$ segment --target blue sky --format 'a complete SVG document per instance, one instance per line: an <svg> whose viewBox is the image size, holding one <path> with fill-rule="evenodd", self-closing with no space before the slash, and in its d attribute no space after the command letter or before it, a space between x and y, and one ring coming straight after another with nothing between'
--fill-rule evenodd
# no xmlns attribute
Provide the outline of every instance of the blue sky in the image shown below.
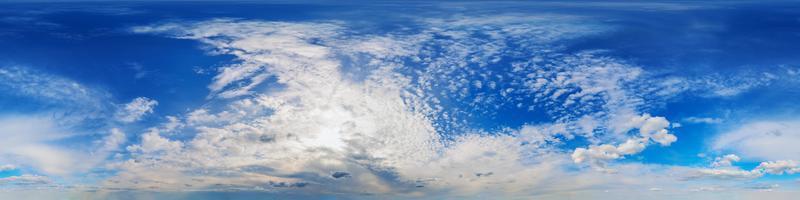
<svg viewBox="0 0 800 200"><path fill-rule="evenodd" d="M800 62L795 51L800 42L800 4L789 2L753 3L745 2L496 2L451 1L438 3L358 2L185 2L137 1L54 3L2 2L0 8L0 149L0 199L31 198L192 199L250 199L260 197L303 199L460 199L464 198L543 199L752 199L756 198L789 199L800 191L800 116Z"/></svg>

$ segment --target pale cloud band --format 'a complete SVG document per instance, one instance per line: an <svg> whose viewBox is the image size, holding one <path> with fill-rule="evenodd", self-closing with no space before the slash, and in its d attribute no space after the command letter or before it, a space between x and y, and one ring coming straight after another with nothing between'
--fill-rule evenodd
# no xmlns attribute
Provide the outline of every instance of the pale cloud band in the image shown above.
<svg viewBox="0 0 800 200"><path fill-rule="evenodd" d="M199 108L181 120L183 131L197 131L196 136L188 141L167 138L171 131L155 127L142 137L142 144L129 147L134 159L119 163L120 174L108 183L116 187L153 188L168 190L236 189L278 191L285 187L322 192L419 195L450 191L456 194L538 194L579 189L590 191L623 180L625 185L645 185L675 189L679 180L648 174L654 182L633 179L637 172L613 170L629 167L608 162L642 152L650 143L668 146L679 139L669 132L670 122L664 118L642 112L649 102L641 97L643 91L633 91L629 85L655 85L642 69L613 59L594 57L590 51L574 55L533 55L531 60L515 63L513 71L524 76L507 78L520 85L507 85L492 79L488 74L442 82L444 76L457 76L463 70L468 73L486 73L472 66L488 65L508 51L504 45L533 49L537 52L559 50L549 42L605 30L591 24L577 25L569 22L580 18L554 17L564 22L554 25L536 17L500 16L466 20L422 20L430 28L414 34L371 35L367 34L345 35L347 24L339 22L294 23L224 20L164 24L136 27L134 32L162 34L178 38L197 40L212 46L214 53L235 55L241 62L221 68L209 88L215 98L232 99L226 109ZM444 138L436 132L468 129L443 129L441 123L454 123L458 120L439 118L445 115L456 116L459 111L439 103L442 97L456 102L469 101L478 108L496 98L503 102L516 102L506 96L511 92L531 97L534 103L520 102L513 106L536 109L537 104L558 105L548 113L554 116L554 123L528 125L497 133L476 132ZM372 69L354 77L339 58L367 56L363 67ZM680 172L684 180L711 169L645 167L631 169ZM564 149L558 145L576 136L583 137L593 143L588 148ZM465 48L446 50L443 56L434 57L425 50L428 45L444 45L459 44ZM279 90L257 89L271 75L285 87ZM403 58L411 58L425 73L407 74L410 68ZM475 88L489 88L490 92L480 94L485 100L467 98ZM474 33L490 34L492 43L465 36ZM600 171L584 169L571 163L588 162ZM429 92L443 89L456 97L440 96ZM537 68L546 57L552 72ZM567 183L591 177L592 183L572 185ZM768 162L751 173L769 172ZM599 111L585 105L593 102L602 103ZM651 92L651 97L675 95ZM493 114L492 107L485 107L486 114ZM540 37L522 38L535 32L544 34L532 34ZM344 171L348 176L335 176Z"/></svg>

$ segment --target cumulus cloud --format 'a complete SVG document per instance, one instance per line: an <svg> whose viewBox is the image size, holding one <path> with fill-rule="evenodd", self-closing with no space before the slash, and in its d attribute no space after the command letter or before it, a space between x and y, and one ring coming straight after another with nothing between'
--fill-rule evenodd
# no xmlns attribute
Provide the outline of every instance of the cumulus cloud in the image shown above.
<svg viewBox="0 0 800 200"><path fill-rule="evenodd" d="M674 97L687 94L707 98L726 98L735 97L756 90L778 85L781 83L790 83L797 79L795 75L791 74L792 69L784 66L779 66L772 68L751 68L739 70L735 70L731 72L713 72L696 76L670 77L663 79L657 83L649 86L652 90L656 90L658 95L664 97ZM724 120L718 118L704 117L690 117L684 120L690 123L720 123Z"/></svg>
<svg viewBox="0 0 800 200"><path fill-rule="evenodd" d="M116 116L119 121L128 123L133 122L140 120L144 116L153 112L154 107L158 105L158 101L150 99L146 97L137 97L130 102L126 104L117 112Z"/></svg>
<svg viewBox="0 0 800 200"><path fill-rule="evenodd" d="M646 71L628 63L592 52L562 53L554 42L604 31L605 27L582 21L575 17L511 16L421 21L422 31L412 33L364 34L349 30L346 23L327 21L302 23L226 20L162 24L133 28L138 33L165 34L177 38L197 40L209 45L211 53L234 55L236 63L220 67L209 85L209 98L219 102L219 107L206 105L175 116L142 132L130 142L122 128L110 128L107 135L95 141L92 160L76 152L45 146L16 147L14 153L26 156L46 174L68 174L78 169L89 169L114 153L121 153L107 167L115 173L101 184L109 188L138 189L169 191L277 191L296 190L321 194L342 193L397 195L408 198L445 193L463 195L502 195L595 194L599 191L629 192L631 187L640 187L644 192L689 190L673 174L689 174L693 177L754 178L769 174L797 173L797 163L789 160L765 162L750 171L731 167L730 163L739 160L725 156L716 160L712 170L631 163L616 163L612 161L640 153L651 144L669 146L678 140L668 129L676 126L665 118L644 111L660 93L645 87L653 85ZM475 115L497 117L507 109L545 113L547 122L519 125L498 125L497 129L480 129L473 126ZM135 122L152 113L157 101L144 97L139 97L120 107L113 116L119 122ZM565 148L565 141L582 138L590 145L571 151ZM575 167L574 163L587 163L601 171ZM499 72L485 69L498 66ZM476 38L471 35L484 35L488 38ZM510 60L508 67L499 61ZM280 86L265 88L267 84Z"/></svg>

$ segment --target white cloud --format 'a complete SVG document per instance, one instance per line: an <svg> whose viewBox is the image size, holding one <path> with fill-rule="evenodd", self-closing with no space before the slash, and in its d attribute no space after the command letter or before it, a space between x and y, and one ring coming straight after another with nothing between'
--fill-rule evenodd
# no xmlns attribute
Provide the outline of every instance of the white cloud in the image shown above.
<svg viewBox="0 0 800 200"><path fill-rule="evenodd" d="M12 176L8 177L0 178L0 188L2 188L2 186L10 185L17 186L28 186L43 185L52 183L52 182L48 177L36 175L24 174L25 175L16 176Z"/></svg>
<svg viewBox="0 0 800 200"><path fill-rule="evenodd" d="M119 150L122 145L127 141L126 135L120 129L116 128L112 128L109 132L111 132L100 142L102 143L97 151L100 153L107 154L109 152L115 151ZM104 156L102 154L100 155L96 155L102 157Z"/></svg>
<svg viewBox="0 0 800 200"><path fill-rule="evenodd" d="M678 140L667 128L680 126L663 117L647 115L646 108L656 106L651 99L693 90L688 83L705 82L704 89L712 88L715 96L732 96L769 82L761 79L719 84L712 80L656 79L640 68L597 52L563 53L553 42L608 30L587 19L567 16L506 16L460 17L438 20L422 20L422 31L407 34L395 33L373 35L357 33L341 22L317 22L305 23L216 20L193 23L173 23L134 28L138 33L166 33L178 38L198 40L210 46L212 53L234 55L238 63L220 67L209 86L211 98L223 106L198 108L149 129L125 149L130 156L109 165L119 172L105 182L108 187L174 191L197 190L236 190L277 191L290 188L326 194L350 193L392 195L408 198L446 193L477 197L516 198L526 195L548 198L555 194L585 199L647 197L637 192L666 193L668 197L684 197L691 187L701 191L735 191L728 185L706 186L672 177L696 172L696 177L755 178L768 174L797 173L797 162L790 160L765 162L749 171L730 166L740 158L730 155L717 158L711 170L631 163L615 163L610 161L639 153L652 143L667 147ZM0 144L15 144L0 148L28 160L47 174L68 174L80 168L89 169L98 161L80 155L84 152L43 145L42 142L65 138L51 121L0 121L0 127L22 130L29 134L3 133L16 136ZM51 77L39 77L14 69L0 69L0 76L16 83L4 85L27 95L53 99L68 98L62 94L79 93L86 87ZM502 128L498 131L475 130L468 119L473 115L492 116L506 115L500 111L510 108L520 110L543 110L551 122ZM121 122L135 122L152 113L157 101L140 97L120 108L114 117ZM128 143L121 128L112 128L90 153L103 159ZM590 146L569 152L559 145L578 137L587 141ZM572 163L587 163L605 169L599 172L574 167ZM721 146L751 142L748 136L725 140ZM263 84L273 80L282 87L263 89ZM711 118L696 118L686 122L717 122ZM332 179L333 172L350 174L344 178ZM25 179L35 182L42 177L28 175ZM500 66L503 59L512 60L510 66ZM42 90L38 85L67 90Z"/></svg>
<svg viewBox="0 0 800 200"><path fill-rule="evenodd" d="M657 80L641 68L590 51L571 54L558 53L558 47L549 46L550 42L604 31L589 23L547 23L551 19L570 21L575 19L506 16L491 18L423 21L426 28L417 33L375 35L356 33L340 22L315 22L301 23L218 20L190 23L171 23L134 28L134 32L164 34L179 38L197 40L211 46L212 53L234 55L238 63L220 67L209 88L215 101L225 102L222 107L200 107L142 134L141 143L128 146L132 158L115 164L118 174L106 182L107 186L127 188L154 188L158 190L256 190L277 191L287 187L325 193L350 193L419 195L447 193L470 194L560 194L578 191L626 190L633 186L641 188L662 188L666 191L688 191L690 186L670 173L722 176L761 176L761 172L726 169L703 169L615 163L611 161L640 153L650 144L669 146L678 140L667 128L678 126L663 117L647 114L644 108L658 106L649 99L672 95L650 88ZM529 124L490 132L470 127L469 115L498 116L500 108L527 110L543 109L551 117L551 123ZM484 69L515 52L534 52L513 58L507 73L496 73ZM568 153L559 144L581 136L591 145ZM572 163L586 163L604 169L600 172L574 167ZM280 87L266 89L260 86L274 80ZM336 172L350 174L345 178L330 178ZM668 93L678 93L688 89L678 88ZM476 33L488 38L471 38Z"/></svg>
<svg viewBox="0 0 800 200"><path fill-rule="evenodd" d="M722 123L723 121L723 120L718 118L702 117L690 117L683 119L684 122L691 123L698 123L715 124Z"/></svg>
<svg viewBox="0 0 800 200"><path fill-rule="evenodd" d="M589 162L594 167L606 171L606 162L612 160L619 159L626 155L630 155L637 154L645 149L647 141L646 137L637 139L628 139L625 143L615 146L607 144L601 145L594 145L587 148L576 148L573 152L571 156L575 163L580 163Z"/></svg>
<svg viewBox="0 0 800 200"><path fill-rule="evenodd" d="M671 124L663 117L653 117L648 114L644 114L640 116L629 116L626 121L624 117L619 117L611 124L613 130L618 133L625 133L633 129L638 129L639 136L629 138L623 143L616 146L607 144L599 145L593 145L586 148L577 148L573 151L572 158L575 163L580 163L589 162L592 166L604 169L607 161L621 158L626 155L630 155L637 154L645 149L646 145L651 141L659 144L663 146L668 146L673 142L677 141L677 137L669 133L667 129Z"/></svg>
<svg viewBox="0 0 800 200"><path fill-rule="evenodd" d="M0 134L3 138L0 142L0 151L6 151L13 150L13 147L22 144L35 143L45 141L50 141L64 138L70 136L70 133L64 131L56 127L59 125L50 118L44 117L2 117L0 120Z"/></svg>
<svg viewBox="0 0 800 200"><path fill-rule="evenodd" d="M144 116L153 112L154 107L158 105L158 101L143 97L138 97L134 99L129 103L125 104L122 108L118 110L116 116L119 121L128 123L133 122L140 120Z"/></svg>
<svg viewBox="0 0 800 200"><path fill-rule="evenodd" d="M691 175L689 179L700 178L734 179L752 179L761 177L766 174L771 174L778 175L800 173L800 162L793 160L783 160L762 162L757 166L750 170L746 170L739 168L730 166L730 163L725 163L726 159L733 160L739 160L735 155L730 154L723 157L718 157L712 165L715 168L711 169L697 169L695 174Z"/></svg>
<svg viewBox="0 0 800 200"><path fill-rule="evenodd" d="M120 130L115 128L110 130L107 135L93 143L75 143L84 145L80 148L68 148L53 142L83 135L74 133L67 129L60 128L58 124L50 118L40 117L5 117L0 119L0 136L5 139L0 141L0 159L5 162L11 162L23 166L29 166L41 174L67 176L85 172L95 167L105 161L109 154L119 150L121 145L126 141L125 135Z"/></svg>
<svg viewBox="0 0 800 200"><path fill-rule="evenodd" d="M0 68L0 89L5 89L8 94L14 94L31 98L42 101L41 103L48 105L54 104L69 107L80 107L82 110L95 112L99 109L108 104L104 102L105 98L109 97L109 94L100 90L94 89L63 77L48 74L38 71L22 67L12 66L4 66ZM81 113L85 115L89 113Z"/></svg>
<svg viewBox="0 0 800 200"><path fill-rule="evenodd" d="M134 145L127 147L128 151L136 152L140 151L144 153L173 152L180 150L182 146L181 142L175 141L171 141L167 139L162 137L158 129L150 129L149 131L141 136L141 145Z"/></svg>
<svg viewBox="0 0 800 200"><path fill-rule="evenodd" d="M787 159L796 160L800 159L800 146L796 145L800 142L800 121L796 120L776 120L774 121L760 121L745 123L737 128L719 135L715 138L711 144L712 149L716 150L733 152L745 159L762 160L785 160Z"/></svg>
<svg viewBox="0 0 800 200"><path fill-rule="evenodd" d="M176 129L182 128L184 125L184 123L178 117L172 116L166 116L166 117L168 121L165 123L163 125L165 131L172 131Z"/></svg>
<svg viewBox="0 0 800 200"><path fill-rule="evenodd" d="M73 155L67 150L58 148L57 146L46 144L49 142L69 137L74 135L62 129L57 128L58 125L50 118L36 117L5 117L0 119L0 135L4 138L0 143L0 154L7 158L13 158L17 157L16 162L20 164L30 165L46 173L55 174L67 174L69 169L72 169L74 165Z"/></svg>
<svg viewBox="0 0 800 200"><path fill-rule="evenodd" d="M68 175L86 171L105 158L95 159L92 154L104 151L102 145L93 145L89 139L86 145L71 139L82 137L87 137L104 132L85 127L103 127L113 114L112 105L109 100L110 95L106 92L92 88L66 78L22 67L0 67L0 89L6 94L16 95L34 100L30 104L36 109L29 114L4 113L0 120L0 134L4 139L0 141L0 161L14 163L21 166L28 166L36 172L49 175ZM69 148L61 141L71 141Z"/></svg>
<svg viewBox="0 0 800 200"><path fill-rule="evenodd" d="M758 178L764 175L758 171L753 170L753 171L744 170L736 168L722 168L718 169L698 169L699 174L692 178L707 178L730 179L747 179Z"/></svg>
<svg viewBox="0 0 800 200"><path fill-rule="evenodd" d="M710 165L713 167L726 167L731 166L733 162L737 162L741 160L739 157L733 154L729 154L721 157L716 157L712 164Z"/></svg>
<svg viewBox="0 0 800 200"><path fill-rule="evenodd" d="M11 151L12 155L21 156L29 160L29 164L42 171L43 173L57 175L69 175L83 170L78 169L85 169L82 163L78 163L83 159L80 159L81 156L72 151L53 146L34 144L28 144L30 145L18 146Z"/></svg>
<svg viewBox="0 0 800 200"><path fill-rule="evenodd" d="M764 173L775 174L781 175L785 173L789 174L800 173L800 162L793 160L781 160L777 161L762 162L756 168L756 170L763 170Z"/></svg>
<svg viewBox="0 0 800 200"><path fill-rule="evenodd" d="M6 171L13 170L17 169L17 167L13 165L9 164L4 164L6 165L0 165L0 171Z"/></svg>
<svg viewBox="0 0 800 200"><path fill-rule="evenodd" d="M24 67L16 66L0 66L0 92L6 95L15 95L31 101L27 104L35 110L29 111L44 116L46 115L63 127L75 126L81 124L87 124L102 120L110 115L108 111L113 109L110 99L110 94L104 91L74 81L67 78Z"/></svg>
<svg viewBox="0 0 800 200"><path fill-rule="evenodd" d="M583 148L576 148L572 155L573 161L576 163L582 163L585 161L592 159L607 160L611 160L615 159L620 158L620 151L614 145L607 145L591 146L587 149Z"/></svg>
<svg viewBox="0 0 800 200"><path fill-rule="evenodd" d="M777 83L790 83L797 80L795 76L782 70L787 68L779 66L772 68L768 67L764 68L749 68L742 70L738 70L731 72L712 72L698 76L673 77L669 77L661 79L654 84L648 85L649 89L659 96L666 98L677 97L680 95L689 95L707 98L726 98L735 97L754 90L773 86ZM700 117L690 117L684 120L690 123L720 123L724 120L718 118Z"/></svg>

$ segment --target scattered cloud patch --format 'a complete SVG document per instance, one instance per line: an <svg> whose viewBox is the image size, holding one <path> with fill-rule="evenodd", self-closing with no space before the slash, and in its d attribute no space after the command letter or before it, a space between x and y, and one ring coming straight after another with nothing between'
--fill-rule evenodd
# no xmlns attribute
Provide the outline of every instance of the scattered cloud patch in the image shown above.
<svg viewBox="0 0 800 200"><path fill-rule="evenodd" d="M740 168L716 164L715 168L707 169L698 169L696 174L690 176L691 179L698 178L734 179L752 179L761 177L767 174L779 175L788 174L794 174L800 172L800 162L793 160L780 160L776 161L770 161L762 162L757 166L751 170L744 170ZM713 165L719 162L715 161ZM719 159L725 159L724 157Z"/></svg>
<svg viewBox="0 0 800 200"><path fill-rule="evenodd" d="M158 101L150 99L146 97L137 97L130 102L122 106L122 108L117 112L116 116L119 121L127 123L138 121L148 114L153 113L154 108L158 105Z"/></svg>
<svg viewBox="0 0 800 200"><path fill-rule="evenodd" d="M0 165L0 171L8 171L17 169L17 167L13 165L7 164L3 165Z"/></svg>
<svg viewBox="0 0 800 200"><path fill-rule="evenodd" d="M607 161L621 158L626 155L630 155L637 154L644 150L646 146L651 143L656 143L662 146L668 146L673 142L677 141L677 137L669 133L667 129L671 124L663 117L653 117L648 114L631 117L623 121L617 121L612 128L617 132L624 133L634 129L638 129L638 136L628 139L623 143L616 146L607 144L590 146L589 148L577 148L573 151L572 156L574 163L581 163L588 162L594 167L605 169Z"/></svg>

